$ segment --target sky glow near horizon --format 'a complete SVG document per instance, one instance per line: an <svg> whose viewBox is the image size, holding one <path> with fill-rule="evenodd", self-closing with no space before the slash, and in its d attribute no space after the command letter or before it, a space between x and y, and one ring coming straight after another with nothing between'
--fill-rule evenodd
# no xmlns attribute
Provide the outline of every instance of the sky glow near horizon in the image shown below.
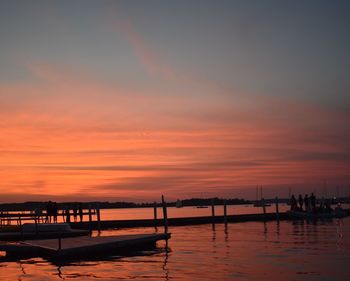
<svg viewBox="0 0 350 281"><path fill-rule="evenodd" d="M238 197L255 198L255 185L263 185L269 196L286 196L288 186L296 190L322 190L325 179L329 188L347 195L350 188L350 62L350 5L345 1L258 1L121 1L2 1L0 7L0 201L55 200L78 200L141 201L158 199L161 194L171 199L194 197Z"/></svg>

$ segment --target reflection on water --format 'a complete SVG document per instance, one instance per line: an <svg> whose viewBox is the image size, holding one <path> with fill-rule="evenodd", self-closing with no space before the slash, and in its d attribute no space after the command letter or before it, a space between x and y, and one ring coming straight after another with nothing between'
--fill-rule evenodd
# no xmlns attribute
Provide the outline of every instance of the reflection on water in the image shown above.
<svg viewBox="0 0 350 281"><path fill-rule="evenodd" d="M3 259L0 263L0 280L131 280L237 280L350 280L350 218L332 220L316 221L307 221L253 222L230 224L211 224L195 226L174 227L170 229L172 237L168 242L162 241L155 247L132 253L127 256L122 256L118 253L108 256L91 258L84 260L47 260L40 258L23 259L19 261ZM103 231L98 235L132 234L148 232L153 232L155 228L138 228L136 229Z"/></svg>
<svg viewBox="0 0 350 281"><path fill-rule="evenodd" d="M154 212L153 208L127 208L125 209L107 209L101 210L101 218L104 220L117 220L140 219L152 219L154 216ZM188 217L211 216L211 208L207 208L185 207L182 208L168 207L168 218ZM248 214L263 213L263 209L260 207L255 207L252 205L228 205L227 208L227 215ZM224 215L224 210L223 206L215 206L215 215L220 216ZM280 204L279 209L280 212L283 212L291 208L285 204ZM268 213L275 213L275 205L265 208ZM162 219L162 209L157 207L157 217Z"/></svg>

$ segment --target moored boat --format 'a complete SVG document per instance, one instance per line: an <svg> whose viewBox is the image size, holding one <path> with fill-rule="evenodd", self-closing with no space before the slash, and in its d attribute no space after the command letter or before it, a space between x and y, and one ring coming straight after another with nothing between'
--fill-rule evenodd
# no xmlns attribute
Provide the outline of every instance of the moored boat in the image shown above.
<svg viewBox="0 0 350 281"><path fill-rule="evenodd" d="M289 218L294 219L318 219L337 218L341 218L346 216L348 214L342 210L333 210L335 211L327 212L314 212L294 211L287 211L287 214Z"/></svg>
<svg viewBox="0 0 350 281"><path fill-rule="evenodd" d="M253 206L256 207L263 207L263 206L267 207L271 206L271 204L263 202L264 201L256 201Z"/></svg>
<svg viewBox="0 0 350 281"><path fill-rule="evenodd" d="M178 199L176 202L176 208L182 208L182 206L183 208L182 201Z"/></svg>

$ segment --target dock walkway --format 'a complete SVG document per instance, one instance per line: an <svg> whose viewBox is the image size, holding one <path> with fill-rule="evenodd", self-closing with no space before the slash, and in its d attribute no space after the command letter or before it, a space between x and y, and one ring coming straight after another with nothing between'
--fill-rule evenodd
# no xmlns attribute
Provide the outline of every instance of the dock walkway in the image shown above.
<svg viewBox="0 0 350 281"><path fill-rule="evenodd" d="M157 219L147 219L125 220L101 220L100 225L100 229L122 228L145 227L164 226L164 221L162 217ZM178 226L195 225L213 223L224 223L224 216L202 216L200 217L192 217L170 218L167 219L168 226ZM249 214L227 215L226 220L231 223L239 222L260 221L267 221L276 220L277 218L276 213L268 213L266 214ZM98 229L98 222L93 221L91 222L78 222L70 223L71 227L75 229ZM284 220L289 219L286 213L279 213L279 220Z"/></svg>
<svg viewBox="0 0 350 281"><path fill-rule="evenodd" d="M137 249L143 246L153 244L159 240L166 240L171 237L171 233L165 233L159 234L155 233L156 234L119 235L117 236L109 236L91 237L87 236L81 237L75 237L58 239L30 240L14 244L15 243L8 243L0 244L0 251L6 251L7 255L20 255L43 256L47 256L52 258L56 258L95 255L99 253L109 252L109 251Z"/></svg>

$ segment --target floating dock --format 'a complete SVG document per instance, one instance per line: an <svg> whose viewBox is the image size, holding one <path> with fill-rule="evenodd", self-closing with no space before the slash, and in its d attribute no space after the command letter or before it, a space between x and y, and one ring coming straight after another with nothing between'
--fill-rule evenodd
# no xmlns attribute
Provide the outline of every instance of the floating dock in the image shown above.
<svg viewBox="0 0 350 281"><path fill-rule="evenodd" d="M125 252L125 250L129 251L133 249L136 250L148 245L154 245L159 240L167 240L171 237L171 233L165 233L159 234L148 234L126 235L110 236L88 237L90 236L56 239L32 240L16 243L8 243L0 244L0 251L6 251L6 256L42 256L52 258L61 258L83 256L93 256L113 251L114 253L118 251Z"/></svg>

